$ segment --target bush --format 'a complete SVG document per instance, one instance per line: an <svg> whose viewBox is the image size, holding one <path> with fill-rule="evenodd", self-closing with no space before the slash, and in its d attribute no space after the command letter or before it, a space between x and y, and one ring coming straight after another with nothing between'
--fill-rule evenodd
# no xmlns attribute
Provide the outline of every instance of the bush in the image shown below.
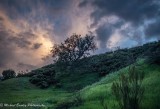
<svg viewBox="0 0 160 109"><path fill-rule="evenodd" d="M151 64L156 64L160 65L160 44L158 45L157 43L157 47L150 48L148 52L147 51L148 58L148 62Z"/></svg>
<svg viewBox="0 0 160 109"><path fill-rule="evenodd" d="M50 87L49 86L49 84L45 81L41 81L36 85L43 89L46 88Z"/></svg>
<svg viewBox="0 0 160 109"><path fill-rule="evenodd" d="M29 81L33 84L34 84L39 87L42 88L47 88L51 85L55 85L59 82L58 81L55 77L55 71L53 71L49 72L49 70L47 71L39 72L39 74L36 74L31 77Z"/></svg>
<svg viewBox="0 0 160 109"><path fill-rule="evenodd" d="M134 68L136 67L134 66L129 68L129 72L128 76L123 75L123 74L120 75L119 82L114 82L112 85L112 90L113 94L116 98L116 99L118 102L121 109L139 109L140 105L144 92L144 87L142 85L142 81L144 77L144 73L140 72Z"/></svg>
<svg viewBox="0 0 160 109"><path fill-rule="evenodd" d="M15 78L16 76L16 74L14 70L10 69L8 70L4 70L2 73L3 76L3 80L10 79L11 78Z"/></svg>

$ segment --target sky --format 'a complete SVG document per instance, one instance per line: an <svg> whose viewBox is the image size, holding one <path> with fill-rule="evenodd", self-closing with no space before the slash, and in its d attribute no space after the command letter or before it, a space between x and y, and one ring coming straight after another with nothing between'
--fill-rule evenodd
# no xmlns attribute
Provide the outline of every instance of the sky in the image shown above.
<svg viewBox="0 0 160 109"><path fill-rule="evenodd" d="M54 62L50 55L50 51L54 44L58 44L64 41L68 37L75 33L84 36L89 33L95 34L95 41L99 49L93 54L105 53L104 52L112 50L119 45L122 48L128 48L140 45L152 41L160 40L160 0L0 0L0 73L5 69L13 69L17 71L23 71L35 69Z"/></svg>

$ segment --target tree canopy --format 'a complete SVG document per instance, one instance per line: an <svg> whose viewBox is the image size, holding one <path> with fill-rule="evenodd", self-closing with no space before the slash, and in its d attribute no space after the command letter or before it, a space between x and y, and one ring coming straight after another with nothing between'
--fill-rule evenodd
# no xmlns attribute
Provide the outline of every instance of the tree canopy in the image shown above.
<svg viewBox="0 0 160 109"><path fill-rule="evenodd" d="M52 49L51 51L52 55L56 60L56 61L63 62L70 62L75 61L79 59L83 58L89 55L90 55L90 51L94 51L96 49L96 45L94 41L94 36L90 35L86 35L85 37L81 37L81 35L73 34L72 36L66 39L63 43L59 44L55 44Z"/></svg>
<svg viewBox="0 0 160 109"><path fill-rule="evenodd" d="M3 81L4 80L16 77L16 74L14 70L10 69L6 70L5 69L2 73L3 77Z"/></svg>

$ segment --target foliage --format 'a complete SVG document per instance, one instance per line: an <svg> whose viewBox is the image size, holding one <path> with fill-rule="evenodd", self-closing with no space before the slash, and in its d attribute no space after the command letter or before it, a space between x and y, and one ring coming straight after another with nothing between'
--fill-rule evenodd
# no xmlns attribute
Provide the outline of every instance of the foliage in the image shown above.
<svg viewBox="0 0 160 109"><path fill-rule="evenodd" d="M83 101L81 94L78 92L75 96L73 101L75 106L78 106L83 104L84 103L84 99Z"/></svg>
<svg viewBox="0 0 160 109"><path fill-rule="evenodd" d="M56 58L56 61L61 62L70 62L75 61L79 59L83 58L89 55L90 54L89 51L94 50L95 50L96 47L94 41L94 36L90 35L86 35L85 37L81 37L81 35L73 34L73 35L65 40L64 43L58 44L60 45L55 44L52 49L51 51L52 55L52 57Z"/></svg>
<svg viewBox="0 0 160 109"><path fill-rule="evenodd" d="M73 91L72 93L68 93L64 88L59 89L52 87L53 88L48 88L44 90L38 88L29 82L30 77L18 77L20 78L15 78L0 82L0 89L4 89L0 91L0 101L3 103L21 103L26 104L30 102L37 104L41 103L45 105L47 109L55 109L55 106L61 102L66 98L65 102L70 101L73 97ZM77 81L71 83L72 85L76 82L81 82L81 84L88 83L90 80L90 84L82 89L83 90L79 90L80 94L84 101L83 105L79 105L78 107L73 106L73 108L71 107L68 109L103 109L99 102L99 98L98 100L99 95L103 95L106 94L105 97L107 101L107 103L108 109L119 109L118 105L111 92L111 87L113 82L117 81L120 74L124 72L128 74L128 67L124 68L119 71L113 72L109 74L93 84L92 85L93 81L89 79L94 77L94 75L90 75L90 74L86 75L84 72L82 75L85 75L78 78ZM159 80L160 75L159 70L160 72L160 68L157 64L151 65L147 63L143 60L141 65L138 66L138 69L142 69L145 73L145 77L143 81L143 85L145 88L145 90L142 105L142 109L159 109L160 105L159 103L160 99L160 78ZM70 76L65 76L62 78L68 79L70 80ZM78 75L79 76L76 72L74 72L74 76L71 77L72 78ZM85 82L83 81L86 76L88 81ZM28 109L35 109L35 107L31 107ZM59 109L63 109L65 108L61 108ZM44 108L43 106L42 109Z"/></svg>
<svg viewBox="0 0 160 109"><path fill-rule="evenodd" d="M159 48L158 45L160 44L160 40L159 42L153 42L142 45L144 46L139 46L131 48L119 49L115 51L106 52L105 54L101 54L92 56L86 58L80 59L76 61L68 63L57 63L48 65L38 69L32 71L26 74L27 76L31 77L34 75L40 74L40 73L44 72L48 72L49 69L51 71L49 72L55 71L55 79L58 80L59 83L57 83L56 87L60 87L66 90L71 91L76 91L81 89L86 86L91 84L99 80L100 78L105 76L111 73L119 70L127 66L132 64L140 58L146 58L150 56ZM149 61L150 63L153 59L151 57ZM149 50L150 52L150 54L146 52ZM154 60L158 61L158 59L156 59ZM155 48L157 49L152 49Z"/></svg>
<svg viewBox="0 0 160 109"><path fill-rule="evenodd" d="M140 72L137 70L136 70L135 66L133 66L129 68L129 72L128 76L126 76L123 74L120 75L119 82L115 82L113 83L112 88L113 93L115 96L118 102L121 109L138 109L140 108L140 104L144 93L144 87L142 85L142 81L144 78L144 73Z"/></svg>
<svg viewBox="0 0 160 109"><path fill-rule="evenodd" d="M104 95L100 95L98 98L101 106L104 108L102 109L108 109L107 104L105 102L105 96Z"/></svg>
<svg viewBox="0 0 160 109"><path fill-rule="evenodd" d="M69 109L71 107L77 107L83 104L84 103L84 99L83 101L81 94L80 96L80 93L78 93L74 96L73 97L72 99L67 99L63 101L62 101L59 103L57 105L55 109Z"/></svg>
<svg viewBox="0 0 160 109"><path fill-rule="evenodd" d="M147 52L146 55L148 56L148 60L147 61L151 64L156 64L160 65L160 43L156 43L154 47L150 47Z"/></svg>
<svg viewBox="0 0 160 109"><path fill-rule="evenodd" d="M10 69L6 70L5 69L2 73L3 77L3 81L4 80L16 77L16 74L14 70Z"/></svg>
<svg viewBox="0 0 160 109"><path fill-rule="evenodd" d="M35 85L40 87L41 88L47 88L51 85L54 85L58 83L58 81L55 77L55 71L51 70L47 70L49 71L39 72L39 74L37 74L33 75L29 81L33 84L35 84Z"/></svg>

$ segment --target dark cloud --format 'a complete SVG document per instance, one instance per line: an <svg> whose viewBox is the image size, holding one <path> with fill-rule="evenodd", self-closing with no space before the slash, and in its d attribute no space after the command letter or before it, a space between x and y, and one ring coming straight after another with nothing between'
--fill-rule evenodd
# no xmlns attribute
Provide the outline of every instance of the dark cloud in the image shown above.
<svg viewBox="0 0 160 109"><path fill-rule="evenodd" d="M54 24L54 33L57 35L62 37L66 35L70 29L72 24L71 21L71 19L66 19L66 17L62 15L64 17L62 17L55 19ZM69 17L71 17L70 15ZM62 33L62 31L63 31L63 32ZM65 33L65 34L64 35L64 33Z"/></svg>
<svg viewBox="0 0 160 109"><path fill-rule="evenodd" d="M25 36L28 34L29 35L29 33L26 33L19 35L17 34L13 34L13 32L8 30L8 31L3 28L3 30L0 30L0 72L2 72L2 70L10 68L14 68L18 67L19 71L21 68L21 70L26 69L32 69L37 67L35 66L23 63L18 63L16 67L16 63L21 60L21 58L25 58L20 56L22 55L17 54L17 51L20 49L17 49L17 46L26 51L30 50L29 46L32 45L33 42L27 40L29 39L26 39L34 36L28 36L29 37ZM36 44L33 44L34 49L38 49L42 44L38 43L34 43ZM26 53L27 55L27 52Z"/></svg>
<svg viewBox="0 0 160 109"><path fill-rule="evenodd" d="M102 48L106 48L106 44L107 40L108 40L113 32L113 28L109 25L105 25L105 24L101 26L96 30L97 36L97 38L100 42L100 47Z"/></svg>
<svg viewBox="0 0 160 109"><path fill-rule="evenodd" d="M67 36L72 27L72 22L73 16L71 11L74 11L74 5L75 1L71 0L16 0L0 0L0 55L0 70L11 67L15 68L19 67L21 70L21 67L33 68L41 66L45 63L46 65L46 63L41 60L42 56L48 55L49 50L51 45L51 41L60 43L59 39L63 40L63 38ZM34 67L28 65L31 65L27 63L31 63L35 65ZM38 55L40 56L36 56L36 53L40 54ZM35 49L40 49L38 50Z"/></svg>
<svg viewBox="0 0 160 109"><path fill-rule="evenodd" d="M81 8L89 5L93 7L93 11L90 15L90 16L93 20L91 27L97 27L99 24L103 19L107 19L107 17L114 16L118 18L119 20L123 20L123 23L120 25L124 25L128 23L131 25L124 29L126 29L126 30L119 28L119 30L120 33L126 37L130 38L130 40L135 40L139 44L143 43L142 42L143 33L145 33L146 37L144 38L149 37L151 38L155 37L159 37L159 19L158 19L160 16L160 1L158 0L83 0L79 5ZM106 26L98 26L97 30L96 28L96 33L97 33L99 38L101 41L101 43L106 43L106 40L115 32L111 32L111 31L115 31L115 29L118 29L118 28L114 28ZM139 28L144 26L146 22L150 21L151 20L155 20L156 23L151 24L142 31Z"/></svg>
<svg viewBox="0 0 160 109"><path fill-rule="evenodd" d="M8 15L12 18L17 18L19 16L26 16L26 14L32 13L32 11L37 9L37 10L41 11L41 14L39 14L40 17L42 13L43 14L44 14L43 12L45 11L45 14L49 15L52 11L53 13L55 9L57 11L63 10L69 7L67 6L70 6L71 2L71 0L66 0L68 1L64 0L19 0L21 1L17 0L1 0L0 2L0 6L4 8L8 13ZM36 18L40 18L37 16L37 17L35 16ZM43 10L41 9L45 9ZM55 14L51 13L53 14L53 15Z"/></svg>
<svg viewBox="0 0 160 109"><path fill-rule="evenodd" d="M41 43L34 43L32 48L35 50L40 48L43 44Z"/></svg>
<svg viewBox="0 0 160 109"><path fill-rule="evenodd" d="M84 1L80 2L78 6L81 7L87 6L88 2L88 0L82 0Z"/></svg>
<svg viewBox="0 0 160 109"><path fill-rule="evenodd" d="M23 48L29 48L29 47L32 43L24 38L25 37L11 37L11 39L10 37L8 41L10 41L12 43L16 44L18 47Z"/></svg>
<svg viewBox="0 0 160 109"><path fill-rule="evenodd" d="M155 20L156 23L149 23L145 28L145 34L148 38L153 36L158 37L159 33L158 28L159 23L157 17L160 16L160 4L158 0L83 0L83 2L75 0L0 0L0 56L0 66L7 66L10 62L12 65L23 66L31 65L27 63L31 63L38 66L38 65L42 64L41 56L47 56L48 52L46 52L48 46L52 46L52 42L59 43L65 39L65 38L73 33L79 32L78 34L84 33L90 30L97 35L97 39L100 43L100 47L106 49L106 43L109 43L108 40L113 38L116 35L122 40L119 36L123 35L124 39L130 38L130 40L134 40L141 44L142 34L144 31L139 30L140 27L144 27L147 21ZM126 24L130 25L125 28L123 28ZM113 35L116 31L120 33ZM85 5L88 8L84 8ZM40 55L38 57L36 53ZM32 59L28 58L32 57Z"/></svg>
<svg viewBox="0 0 160 109"><path fill-rule="evenodd" d="M12 68L14 64L15 66L18 60L19 61L18 59L20 59L20 55L16 53L18 52L16 51L20 50L16 48L18 47L26 51L32 49L29 47L33 44L32 40L34 40L37 36L35 35L31 32L26 32L28 31L24 32L16 33L13 31L9 29L7 29L7 28L4 22L0 24L0 29L1 27L0 34L0 72L4 69ZM4 19L3 16L2 18ZM21 58L23 58L22 56ZM37 45L36 46L37 48Z"/></svg>
<svg viewBox="0 0 160 109"><path fill-rule="evenodd" d="M159 12L160 7L159 2L158 0L87 0L88 2L90 1L91 3L95 8L94 12L91 15L91 17L93 17L95 21L96 22L102 18L102 17L107 16L114 15L119 17L120 18L125 20L126 21L132 22L134 24L140 23L144 21L144 19L149 19L154 18L160 15L160 10ZM81 5L82 7L82 2Z"/></svg>
<svg viewBox="0 0 160 109"><path fill-rule="evenodd" d="M113 33L114 33L116 29L121 27L123 25L123 21L119 20L113 23L108 23L108 22L101 25L97 28L95 32L96 32L97 36L97 38L100 42L100 47L102 48L106 48L106 44L109 39Z"/></svg>
<svg viewBox="0 0 160 109"><path fill-rule="evenodd" d="M71 29L72 25L71 21L72 17L72 13L68 12L71 10L72 12L72 8L73 0L20 0L22 1L16 0L1 0L0 3L0 7L2 7L5 11L8 16L12 19L16 19L24 17L23 19L24 19L30 23L35 24L37 23L43 25L45 29L45 23L49 23L48 22L54 26L51 28L54 28L54 34L56 34L58 36L64 37L68 32ZM61 32L62 31L64 32Z"/></svg>
<svg viewBox="0 0 160 109"><path fill-rule="evenodd" d="M28 39L35 39L37 36L36 35L31 32L33 31L25 31L27 32L22 32L16 35L19 37L25 38Z"/></svg>
<svg viewBox="0 0 160 109"><path fill-rule="evenodd" d="M0 16L0 21L3 21L4 20L3 17Z"/></svg>
<svg viewBox="0 0 160 109"><path fill-rule="evenodd" d="M0 33L0 68L5 67L6 67L9 62L14 58L15 58L15 54L14 50L15 50L10 42L8 42L8 37L10 37L10 34L8 32L4 31L1 30Z"/></svg>
<svg viewBox="0 0 160 109"><path fill-rule="evenodd" d="M160 20L157 21L153 23L149 24L148 24L145 30L145 35L148 37L146 38L151 38L153 36L154 37L158 37L156 38L160 39Z"/></svg>
<svg viewBox="0 0 160 109"><path fill-rule="evenodd" d="M13 43L19 47L22 48L30 48L30 47L32 44L32 40L36 38L37 36L30 32L20 32L22 33L14 34L13 33L9 35L11 35L11 37L8 37L8 42Z"/></svg>

